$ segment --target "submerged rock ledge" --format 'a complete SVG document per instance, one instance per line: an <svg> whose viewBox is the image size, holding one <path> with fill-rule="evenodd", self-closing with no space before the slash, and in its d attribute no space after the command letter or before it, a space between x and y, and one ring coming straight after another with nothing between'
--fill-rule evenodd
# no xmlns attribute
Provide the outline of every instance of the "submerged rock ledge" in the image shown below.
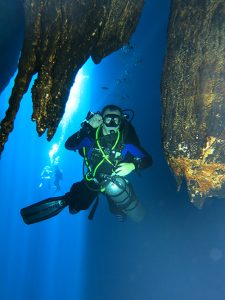
<svg viewBox="0 0 225 300"><path fill-rule="evenodd" d="M173 0L171 10L168 33L168 47L161 86L162 106L163 113L162 118L162 137L164 149L168 163L175 175L179 187L185 177L191 201L196 207L201 208L206 198L214 196L219 197L225 197L225 65L224 61L225 55L225 0L208 1L210 0L201 1L191 0L187 1L179 0Z"/></svg>
<svg viewBox="0 0 225 300"><path fill-rule="evenodd" d="M33 109L32 120L36 122L37 133L41 136L47 129L47 139L51 140L55 133L59 123L63 116L70 89L75 79L77 73L90 56L95 63L99 63L103 58L127 44L138 23L142 9L144 4L144 0L97 0L93 1L87 0L23 0L23 4L25 17L25 36L18 67L18 71L9 101L9 107L4 118L1 122L0 127L0 154L1 154L8 139L9 134L13 129L15 117L19 109L21 99L26 92L32 79L33 75L37 74L37 78L32 87L32 93Z"/></svg>

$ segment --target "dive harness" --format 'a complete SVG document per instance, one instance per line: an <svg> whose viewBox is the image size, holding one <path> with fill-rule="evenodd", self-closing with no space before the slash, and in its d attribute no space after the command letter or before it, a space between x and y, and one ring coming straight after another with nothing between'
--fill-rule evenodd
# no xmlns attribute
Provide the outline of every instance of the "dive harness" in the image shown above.
<svg viewBox="0 0 225 300"><path fill-rule="evenodd" d="M107 155L104 151L99 141L99 132L101 128L101 126L99 126L96 131L95 136L96 143L98 147L98 148L102 155L102 159L92 171L91 167L87 156L86 147L83 147L84 162L83 167L84 182L86 183L88 188L94 191L104 192L106 188L105 184L106 182L106 177L108 182L112 177L111 175L104 175L102 179L103 179L102 184L103 182L103 185L98 181L96 177L96 173L100 166L106 161L111 165L114 167L116 167L110 160ZM92 220L93 218L99 202L99 198L97 195L95 203L93 204L92 208L88 217L89 220ZM119 129L118 131L116 140L111 150L114 150L118 144L121 135ZM91 181L95 181L94 182L101 187L98 188L94 188L87 184ZM85 164L88 170L86 174L84 174L84 166Z"/></svg>
<svg viewBox="0 0 225 300"><path fill-rule="evenodd" d="M107 154L104 151L99 141L99 133L101 126L99 126L96 131L95 138L98 148L102 155L102 159L92 171L92 169L88 160L87 154L86 151L86 147L83 147L84 163L86 166L88 170L84 177L87 182L93 181L97 184L100 185L100 188L96 189L93 188L88 185L89 189L102 192L104 191L104 187L101 187L101 182L100 184L96 177L96 173L100 166L106 161L111 165L114 167L116 167L109 159ZM111 150L114 150L116 147L119 141L120 137L120 132L118 129L116 140ZM83 169L83 174L84 172L84 167Z"/></svg>

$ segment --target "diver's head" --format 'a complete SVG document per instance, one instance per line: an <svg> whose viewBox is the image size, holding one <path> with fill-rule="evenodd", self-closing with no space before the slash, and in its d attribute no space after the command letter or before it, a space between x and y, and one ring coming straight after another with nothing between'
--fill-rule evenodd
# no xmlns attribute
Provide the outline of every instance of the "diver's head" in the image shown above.
<svg viewBox="0 0 225 300"><path fill-rule="evenodd" d="M101 113L103 120L103 134L106 135L118 132L119 129L121 124L122 115L122 111L118 106L114 105L108 105L104 107Z"/></svg>

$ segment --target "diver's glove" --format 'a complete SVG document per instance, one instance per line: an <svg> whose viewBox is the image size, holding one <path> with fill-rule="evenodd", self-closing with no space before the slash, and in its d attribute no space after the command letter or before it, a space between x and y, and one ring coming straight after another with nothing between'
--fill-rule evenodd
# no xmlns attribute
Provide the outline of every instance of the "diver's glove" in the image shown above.
<svg viewBox="0 0 225 300"><path fill-rule="evenodd" d="M98 113L95 114L87 121L90 126L94 128L96 128L100 126L103 122L102 116Z"/></svg>
<svg viewBox="0 0 225 300"><path fill-rule="evenodd" d="M132 163L120 163L117 167L113 175L125 176L129 174L134 170L135 170L135 165Z"/></svg>

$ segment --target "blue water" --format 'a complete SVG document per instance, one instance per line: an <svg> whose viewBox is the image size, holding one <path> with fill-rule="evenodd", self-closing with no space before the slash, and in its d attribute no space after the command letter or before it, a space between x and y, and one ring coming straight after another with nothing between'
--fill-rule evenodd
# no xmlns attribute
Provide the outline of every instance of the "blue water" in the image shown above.
<svg viewBox="0 0 225 300"><path fill-rule="evenodd" d="M161 106L160 99L160 82L166 46L166 34L169 10L169 1L163 0L146 2L140 23L131 40L132 48L118 51L106 58L98 65L94 65L90 59L83 69L83 79L80 93L76 94L76 110L66 121L66 126L61 124L52 142L47 142L45 135L39 138L35 130L35 124L30 121L32 110L30 90L24 97L15 123L15 127L5 147L0 163L0 254L0 300L75 300L202 300L225 300L225 201L215 199L207 204L203 210L199 211L190 204L185 186L177 193L174 177L166 163L161 144L160 129ZM64 149L63 145L66 139L78 129L88 110L96 111L109 102L135 110L135 117L133 121L143 146L152 154L154 161L153 167L143 171L141 176L131 176L136 193L148 210L147 218L138 225L130 221L120 224L109 212L106 204L102 198L93 221L87 219L88 211L72 217L66 209L58 216L40 223L28 226L23 223L19 212L21 208L50 196L58 195L53 188L39 188L41 171L49 162L49 152L56 143L59 147L56 156L60 157L59 164L64 176L61 184L62 194L68 191L72 183L82 178L82 161L78 154ZM13 79L1 95L0 117L3 118L13 83Z"/></svg>

